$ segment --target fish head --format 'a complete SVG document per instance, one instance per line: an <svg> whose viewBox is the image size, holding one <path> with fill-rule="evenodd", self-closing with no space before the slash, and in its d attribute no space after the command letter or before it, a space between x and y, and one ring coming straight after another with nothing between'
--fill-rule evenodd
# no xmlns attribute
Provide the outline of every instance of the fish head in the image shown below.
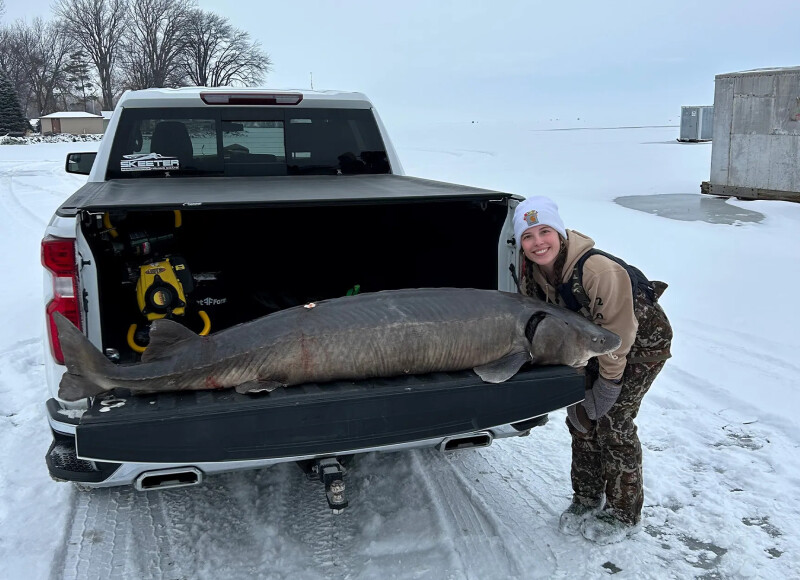
<svg viewBox="0 0 800 580"><path fill-rule="evenodd" d="M618 335L591 322L579 315L561 308L537 312L530 318L526 331L526 336L530 343L530 350L534 365L553 365L560 364L575 367L584 367L591 358L615 351L621 346L621 340Z"/></svg>

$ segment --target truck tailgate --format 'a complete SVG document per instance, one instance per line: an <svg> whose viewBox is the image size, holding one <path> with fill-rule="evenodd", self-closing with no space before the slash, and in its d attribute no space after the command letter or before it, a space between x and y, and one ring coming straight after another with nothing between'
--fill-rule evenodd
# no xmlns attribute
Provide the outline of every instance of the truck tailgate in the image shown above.
<svg viewBox="0 0 800 580"><path fill-rule="evenodd" d="M525 368L503 384L484 383L474 372L442 373L354 382L340 381L322 385L312 384L280 389L266 395L241 395L232 390L184 392L134 396L97 397L76 428L77 452L81 458L115 462L188 463L251 460L335 453L447 436L519 422L576 403L584 398L584 374L567 366Z"/></svg>

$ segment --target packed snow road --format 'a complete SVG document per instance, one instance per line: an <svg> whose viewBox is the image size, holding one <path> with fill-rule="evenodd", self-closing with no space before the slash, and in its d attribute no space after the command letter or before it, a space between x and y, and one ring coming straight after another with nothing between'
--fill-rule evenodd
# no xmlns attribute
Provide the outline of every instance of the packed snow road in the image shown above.
<svg viewBox="0 0 800 580"><path fill-rule="evenodd" d="M675 329L674 356L645 399L638 421L644 450L646 500L642 532L625 542L604 547L557 532L558 515L569 502L569 438L561 411L527 437L500 441L488 448L447 454L429 451L368 455L355 459L346 476L350 506L341 516L329 513L320 481L311 481L293 464L208 478L198 487L141 493L125 488L84 491L49 479L43 458L50 439L44 412L45 390L40 339L43 325L38 250L44 226L55 207L83 181L62 171L66 151L91 149L88 143L0 146L0 217L4 318L0 336L0 553L7 578L166 578L450 578L454 579L606 577L631 578L790 578L800 569L800 509L794 495L800 486L800 441L794 421L800 404L797 386L798 314L779 305L791 303L800 278L795 252L800 206L760 201L746 206L766 215L764 222L735 226L671 220L616 206L612 200L620 195L692 193L707 175L708 149L663 145L675 130L656 128L593 133L589 142L581 132L548 133L476 125L401 135L401 150L408 173L531 194L547 192L559 200L566 221L602 241L604 247L671 284L662 301ZM742 281L744 277L765 281L782 271L785 283L770 285L768 300ZM566 159L584 158L592 180L564 181L574 174ZM630 243L643 231L652 243ZM613 192L595 184L615 182Z"/></svg>

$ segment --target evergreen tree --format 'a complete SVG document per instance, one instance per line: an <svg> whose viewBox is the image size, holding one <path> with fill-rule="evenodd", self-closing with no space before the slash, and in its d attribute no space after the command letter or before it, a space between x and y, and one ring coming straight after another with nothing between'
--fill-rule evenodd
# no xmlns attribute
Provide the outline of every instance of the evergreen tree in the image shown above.
<svg viewBox="0 0 800 580"><path fill-rule="evenodd" d="M30 126L22 111L18 98L13 86L4 73L0 70L0 135L4 135L10 132L19 132L24 133L30 129Z"/></svg>

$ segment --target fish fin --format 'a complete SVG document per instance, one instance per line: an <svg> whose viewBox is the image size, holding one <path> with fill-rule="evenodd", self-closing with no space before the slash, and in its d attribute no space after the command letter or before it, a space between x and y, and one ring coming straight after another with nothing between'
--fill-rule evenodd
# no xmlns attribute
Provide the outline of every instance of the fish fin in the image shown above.
<svg viewBox="0 0 800 580"><path fill-rule="evenodd" d="M495 361L473 368L483 381L490 383L498 383L506 381L519 371L522 366L531 360L531 356L529 352L525 351L514 352Z"/></svg>
<svg viewBox="0 0 800 580"><path fill-rule="evenodd" d="M65 373L60 382L58 394L59 398L66 401L77 401L86 398L99 395L107 390L99 386L82 376L73 374Z"/></svg>
<svg viewBox="0 0 800 580"><path fill-rule="evenodd" d="M279 382L270 380L253 380L241 384L235 387L236 392L241 394L265 392L270 392L280 387L284 387L285 385Z"/></svg>
<svg viewBox="0 0 800 580"><path fill-rule="evenodd" d="M151 327L148 346L142 355L141 362L150 362L155 360L168 358L172 353L172 347L176 344L188 340L197 340L201 338L189 329L177 322L167 319L160 319L153 322Z"/></svg>
<svg viewBox="0 0 800 580"><path fill-rule="evenodd" d="M68 373L84 377L96 374L110 376L114 374L116 366L103 355L74 324L61 314L56 312L54 317L58 331L58 335Z"/></svg>

